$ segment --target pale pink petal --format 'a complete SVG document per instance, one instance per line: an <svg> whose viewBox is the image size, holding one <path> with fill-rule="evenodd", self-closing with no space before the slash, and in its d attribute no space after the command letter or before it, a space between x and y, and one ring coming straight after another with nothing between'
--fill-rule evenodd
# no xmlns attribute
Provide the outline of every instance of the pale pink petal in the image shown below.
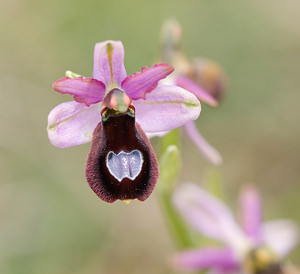
<svg viewBox="0 0 300 274"><path fill-rule="evenodd" d="M98 43L95 45L94 54L94 60L93 77L98 80L103 82L107 87L112 84L115 84L120 87L123 80L126 78L127 74L124 65L124 50L123 45L121 41L113 41L109 40L104 42Z"/></svg>
<svg viewBox="0 0 300 274"><path fill-rule="evenodd" d="M217 106L218 104L217 100L210 94L204 90L199 86L188 78L183 76L177 76L175 80L175 84L191 92L195 95L196 95L198 99L202 102L206 103L211 106Z"/></svg>
<svg viewBox="0 0 300 274"><path fill-rule="evenodd" d="M228 249L206 248L201 249L191 250L181 252L177 254L172 258L171 263L174 268L180 270L189 270L187 271L196 270L205 270L210 268L214 268L222 270L236 270L238 267L238 260L232 250Z"/></svg>
<svg viewBox="0 0 300 274"><path fill-rule="evenodd" d="M198 149L208 161L217 166L222 164L222 157L219 152L206 141L197 129L195 124L192 120L184 125L184 128L185 132L191 141L195 144Z"/></svg>
<svg viewBox="0 0 300 274"><path fill-rule="evenodd" d="M244 232L258 245L261 244L262 238L261 230L262 218L262 211L261 200L259 195L256 189L252 186L245 186L240 193L241 215L241 219Z"/></svg>
<svg viewBox="0 0 300 274"><path fill-rule="evenodd" d="M47 129L49 138L51 143L55 146L63 148L66 147L74 146L86 143L92 140L93 132L97 125L101 121L100 108L101 106L99 104L95 104L89 107L85 106L85 104L78 103L74 101L69 101L61 104L52 109L48 117L48 125Z"/></svg>
<svg viewBox="0 0 300 274"><path fill-rule="evenodd" d="M146 95L146 100L141 99L132 101L135 107L136 113L136 120L141 126L146 133L168 131L181 126L190 120L194 120L198 118L201 110L201 105L197 98L191 93L177 86L168 86L160 85L155 89Z"/></svg>
<svg viewBox="0 0 300 274"><path fill-rule="evenodd" d="M228 207L220 200L197 185L191 183L187 183L180 186L175 192L173 198L174 205L185 220L200 233L207 237L218 240L226 244L234 250L237 254L241 255L248 250L249 246L248 241L240 228L236 222L232 213Z"/></svg>
<svg viewBox="0 0 300 274"><path fill-rule="evenodd" d="M128 94L131 99L136 100L141 99L145 99L145 95L153 90L157 86L159 81L167 76L174 71L173 67L167 64L156 64L150 68L146 67L142 67L141 72L137 72L129 76L123 81L122 85L122 89Z"/></svg>
<svg viewBox="0 0 300 274"><path fill-rule="evenodd" d="M60 79L53 83L53 89L58 92L64 94L69 94L74 96L74 100L80 103L84 103L88 106L99 102L103 99L105 92L105 85L101 82L95 79L89 78L79 77L73 78L65 77Z"/></svg>
<svg viewBox="0 0 300 274"><path fill-rule="evenodd" d="M273 250L276 254L282 258L288 255L289 252L298 244L299 236L299 229L297 225L293 221L289 220L275 220L277 221L272 221L264 223L262 227L263 240L266 245Z"/></svg>

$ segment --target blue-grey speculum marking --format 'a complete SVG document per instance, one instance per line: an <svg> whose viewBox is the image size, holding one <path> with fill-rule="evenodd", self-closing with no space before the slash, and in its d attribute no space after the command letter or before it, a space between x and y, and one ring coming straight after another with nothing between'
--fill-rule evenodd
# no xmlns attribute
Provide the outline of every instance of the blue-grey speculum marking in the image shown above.
<svg viewBox="0 0 300 274"><path fill-rule="evenodd" d="M121 151L117 154L111 151L107 154L106 159L106 165L111 175L113 176L120 182L125 178L130 178L128 179L133 180L140 174L144 160L143 159L142 153L138 150L134 150L128 153L123 151Z"/></svg>

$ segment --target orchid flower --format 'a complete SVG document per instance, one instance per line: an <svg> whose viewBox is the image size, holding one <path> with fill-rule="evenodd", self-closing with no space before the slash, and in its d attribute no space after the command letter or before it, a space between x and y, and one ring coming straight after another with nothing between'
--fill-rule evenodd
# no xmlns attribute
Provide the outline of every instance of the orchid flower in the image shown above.
<svg viewBox="0 0 300 274"><path fill-rule="evenodd" d="M260 198L256 190L252 187L247 187L242 190L240 198L241 204L241 213L242 227L237 223L231 210L219 199L195 184L190 183L181 186L175 192L173 199L175 207L186 221L203 236L213 239L222 243L221 247L214 246L204 247L199 249L183 251L174 256L172 262L175 268L183 270L201 270L208 269L215 273L279 273L282 266L281 262L295 246L298 240L298 229L295 223L289 220L280 220L262 223L261 203Z"/></svg>
<svg viewBox="0 0 300 274"><path fill-rule="evenodd" d="M179 86L191 92L202 102L214 107L218 106L218 100L224 89L223 73L217 64L210 61L199 63L198 59L195 65L190 63L180 49L180 44L182 31L179 23L173 20L167 20L163 26L161 35L162 39L162 53L160 59L174 65L176 70L172 76L162 81ZM184 131L189 139L190 139L206 159L215 165L220 165L222 162L222 158L219 152L214 147L209 144L197 129L196 124L192 121L188 121L184 126Z"/></svg>
<svg viewBox="0 0 300 274"><path fill-rule="evenodd" d="M158 178L158 166L155 154L145 133L152 133L170 130L183 125L188 121L197 119L201 111L200 103L194 95L182 88L172 85L159 85L158 82L174 71L173 67L167 64L158 64L151 67L143 67L141 71L128 76L124 66L124 51L122 41L106 41L95 45L94 56L93 78L86 77L67 71L65 77L54 82L53 86L54 90L60 93L73 95L74 100L60 104L51 111L48 117L48 135L51 143L55 146L63 148L82 144L92 141L91 150L87 159L86 172L87 181L94 192L103 200L107 202L113 202L118 199L126 202L136 198L143 201L151 194Z"/></svg>

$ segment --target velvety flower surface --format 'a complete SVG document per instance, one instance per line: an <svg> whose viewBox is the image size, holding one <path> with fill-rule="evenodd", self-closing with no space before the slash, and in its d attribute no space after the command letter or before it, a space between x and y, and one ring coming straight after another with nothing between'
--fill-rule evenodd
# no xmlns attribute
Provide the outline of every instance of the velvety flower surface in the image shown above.
<svg viewBox="0 0 300 274"><path fill-rule="evenodd" d="M189 183L181 186L176 191L173 198L174 204L185 220L202 235L220 241L225 246L221 247L212 246L194 250L183 251L175 255L172 261L174 267L179 269L198 270L208 269L218 273L279 273L280 265L281 260L292 250L297 243L298 239L298 229L294 222L287 220L280 220L262 223L261 216L261 204L259 195L254 188L250 187L244 188L241 192L241 207L242 227L238 224L229 208L220 200L195 184Z"/></svg>
<svg viewBox="0 0 300 274"><path fill-rule="evenodd" d="M93 77L84 77L68 71L65 77L54 82L53 86L54 90L62 94L71 94L75 100L60 104L51 111L48 117L48 134L51 144L63 148L82 144L93 140L90 154L87 161L86 176L91 187L98 196L105 201L110 202L120 199L125 201L137 198L144 201L151 193L158 178L158 170L157 161L151 145L144 132L149 133L163 132L184 125L187 121L197 119L200 113L201 107L197 98L189 92L175 85L159 85L158 82L174 71L173 67L167 64L157 64L149 68L144 66L140 71L128 76L124 66L124 50L121 41L106 41L95 45L94 58Z"/></svg>

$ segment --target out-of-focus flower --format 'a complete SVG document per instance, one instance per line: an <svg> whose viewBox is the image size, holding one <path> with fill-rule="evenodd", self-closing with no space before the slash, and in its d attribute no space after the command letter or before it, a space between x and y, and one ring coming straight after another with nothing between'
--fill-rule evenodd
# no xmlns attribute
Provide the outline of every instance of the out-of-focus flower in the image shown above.
<svg viewBox="0 0 300 274"><path fill-rule="evenodd" d="M183 270L201 270L208 269L215 273L281 273L281 262L295 246L298 240L298 229L295 223L289 220L280 220L263 223L261 221L261 203L259 195L253 187L246 187L242 189L240 198L241 204L241 211L242 227L238 224L229 208L221 200L194 184L191 183L180 186L176 191L173 197L174 205L188 223L201 234L207 237L221 242L225 246L211 246L193 250L183 251L174 256L172 262L175 268Z"/></svg>
<svg viewBox="0 0 300 274"><path fill-rule="evenodd" d="M227 79L223 70L218 64L210 60L203 58L195 58L192 62L187 73L187 77L189 78L211 95L213 96L213 98L219 102L223 99L225 94L227 83Z"/></svg>
<svg viewBox="0 0 300 274"><path fill-rule="evenodd" d="M164 23L161 32L161 46L162 48L159 60L171 64L175 67L175 71L173 75L162 81L174 84L192 92L202 102L214 107L218 106L219 101L223 96L226 84L225 74L217 64L209 60L196 58L193 62L188 61L185 55L181 50L180 46L182 30L180 24L174 20L169 20ZM222 162L222 158L219 152L206 141L197 129L195 123L190 121L184 125L185 132L190 139L196 146L204 156L209 161L216 165L220 165Z"/></svg>
<svg viewBox="0 0 300 274"><path fill-rule="evenodd" d="M65 77L57 81L53 85L54 90L60 93L73 95L75 101L66 102L59 105L52 110L48 117L48 135L52 144L59 147L67 147L86 143L92 140L91 150L87 159L86 176L89 185L100 198L107 202L113 202L117 199L125 201L134 199L145 200L151 193L156 183L158 176L158 169L157 160L149 141L144 132L167 131L183 125L188 121L197 119L201 111L200 103L194 95L180 87L173 85L158 85L159 81L172 73L173 67L167 64L157 64L150 68L144 66L141 71L127 76L124 64L124 50L121 41L106 41L95 45L93 78L87 78L68 71Z"/></svg>

